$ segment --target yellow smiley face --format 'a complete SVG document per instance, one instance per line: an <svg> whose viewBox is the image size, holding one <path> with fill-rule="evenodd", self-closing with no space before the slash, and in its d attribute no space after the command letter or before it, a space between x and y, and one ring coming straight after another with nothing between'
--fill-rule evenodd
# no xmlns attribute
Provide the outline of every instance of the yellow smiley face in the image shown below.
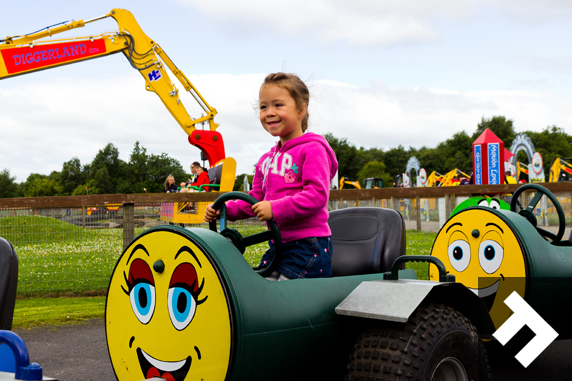
<svg viewBox="0 0 572 381"><path fill-rule="evenodd" d="M440 259L444 264L449 274L455 275L456 281L463 284L481 298L487 306L495 327L499 328L510 315L512 311L504 304L504 300L514 291L524 297L526 285L526 268L524 254L516 236L508 225L498 216L491 211L482 209L470 209L457 214L448 221L441 229L432 247L431 255ZM438 270L434 266L430 266L430 280L439 280Z"/></svg>
<svg viewBox="0 0 572 381"><path fill-rule="evenodd" d="M134 240L120 258L113 273L109 288L106 309L106 331L108 347L112 364L119 381L140 380L158 377L171 381L182 381L206 379L213 380L225 380L230 361L232 331L228 300L221 280L208 257L188 236L169 229L157 229Z"/></svg>

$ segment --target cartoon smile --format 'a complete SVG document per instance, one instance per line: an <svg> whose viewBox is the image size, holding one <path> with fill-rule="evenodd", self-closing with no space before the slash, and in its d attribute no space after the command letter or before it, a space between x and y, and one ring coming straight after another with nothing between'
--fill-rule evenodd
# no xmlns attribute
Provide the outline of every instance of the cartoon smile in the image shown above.
<svg viewBox="0 0 572 381"><path fill-rule="evenodd" d="M160 378L170 381L185 381L205 379L222 381L227 375L231 357L232 326L230 320L230 309L224 287L208 252L199 247L183 229L158 227L149 230L134 240L119 259L111 279L106 306L106 334L111 361L118 380L136 380Z"/></svg>
<svg viewBox="0 0 572 381"><path fill-rule="evenodd" d="M499 286L501 280L497 280L493 285L483 288L478 289L472 288L467 288L481 298L485 303L489 311L490 311L494 303Z"/></svg>
<svg viewBox="0 0 572 381"><path fill-rule="evenodd" d="M169 381L183 381L190 369L192 361L192 358L189 356L184 360L172 362L161 361L152 357L140 348L136 348L137 355L143 374L149 379L155 377L159 377Z"/></svg>

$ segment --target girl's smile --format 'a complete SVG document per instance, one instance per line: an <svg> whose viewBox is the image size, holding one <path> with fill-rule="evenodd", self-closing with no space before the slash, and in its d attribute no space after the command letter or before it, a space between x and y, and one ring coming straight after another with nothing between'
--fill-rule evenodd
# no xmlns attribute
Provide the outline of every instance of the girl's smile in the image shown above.
<svg viewBox="0 0 572 381"><path fill-rule="evenodd" d="M303 104L303 110L299 110L294 100L287 90L275 85L266 85L261 88L260 93L260 120L263 127L273 136L279 136L282 144L290 140L303 135L301 124L303 118L306 112L306 104Z"/></svg>

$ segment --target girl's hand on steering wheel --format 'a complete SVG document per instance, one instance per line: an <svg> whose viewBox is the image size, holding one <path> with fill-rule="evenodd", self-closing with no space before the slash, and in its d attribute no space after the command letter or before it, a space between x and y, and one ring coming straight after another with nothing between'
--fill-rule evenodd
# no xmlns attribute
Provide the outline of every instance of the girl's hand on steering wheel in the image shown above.
<svg viewBox="0 0 572 381"><path fill-rule="evenodd" d="M215 211L212 207L213 204L208 204L205 211L205 215L204 218L205 222L208 222L215 221L218 216L220 216L220 210Z"/></svg>
<svg viewBox="0 0 572 381"><path fill-rule="evenodd" d="M273 214L271 206L271 203L268 201L264 201L256 203L252 207L252 209L255 214L260 220L260 221L271 220L273 219Z"/></svg>

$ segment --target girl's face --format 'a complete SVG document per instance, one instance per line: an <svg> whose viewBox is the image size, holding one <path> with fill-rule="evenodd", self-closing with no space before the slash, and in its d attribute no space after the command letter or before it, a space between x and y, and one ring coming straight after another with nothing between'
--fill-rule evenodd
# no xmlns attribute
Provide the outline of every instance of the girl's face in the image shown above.
<svg viewBox="0 0 572 381"><path fill-rule="evenodd" d="M169 177L168 180L169 185L173 184L175 181L173 177Z"/></svg>
<svg viewBox="0 0 572 381"><path fill-rule="evenodd" d="M302 120L306 112L306 104L303 104L303 110L298 109L294 100L286 89L273 85L264 85L260 90L259 99L260 97L260 120L263 127L267 131L273 136L279 136L282 144L290 140L303 135L302 126Z"/></svg>

